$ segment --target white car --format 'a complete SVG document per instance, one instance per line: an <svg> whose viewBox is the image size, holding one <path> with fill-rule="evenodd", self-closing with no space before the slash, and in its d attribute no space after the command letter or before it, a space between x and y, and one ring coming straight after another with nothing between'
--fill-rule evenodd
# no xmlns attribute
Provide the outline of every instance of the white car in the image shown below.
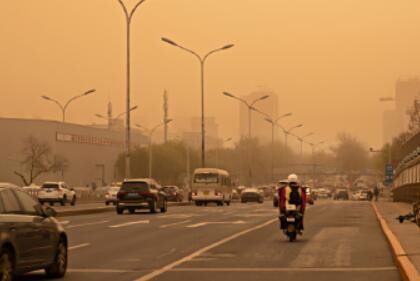
<svg viewBox="0 0 420 281"><path fill-rule="evenodd" d="M42 204L49 202L52 206L55 202L59 202L63 207L66 203L70 203L73 207L76 203L76 195L75 190L67 186L66 182L45 182L42 186L40 191L38 193L38 201Z"/></svg>
<svg viewBox="0 0 420 281"><path fill-rule="evenodd" d="M114 205L118 204L117 203L117 195L121 187L121 184L117 185L114 185L110 187L109 188L105 193L105 204L108 205L111 203Z"/></svg>

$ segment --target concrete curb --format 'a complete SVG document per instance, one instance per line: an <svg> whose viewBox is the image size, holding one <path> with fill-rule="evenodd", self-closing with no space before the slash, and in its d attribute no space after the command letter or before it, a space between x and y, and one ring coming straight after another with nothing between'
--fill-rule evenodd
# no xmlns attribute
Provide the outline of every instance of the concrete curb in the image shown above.
<svg viewBox="0 0 420 281"><path fill-rule="evenodd" d="M94 214L115 211L115 206L106 206L102 207L90 208L83 209L67 210L61 211L57 211L57 217L77 216L80 215ZM188 206L192 204L189 202L168 202L168 206L170 207L183 206Z"/></svg>
<svg viewBox="0 0 420 281"><path fill-rule="evenodd" d="M381 214L378 209L375 203L373 201L371 204L383 231L392 249L396 263L405 281L420 281L420 276L417 270L413 264L408 257L407 254L401 245L399 241L388 225L386 221Z"/></svg>

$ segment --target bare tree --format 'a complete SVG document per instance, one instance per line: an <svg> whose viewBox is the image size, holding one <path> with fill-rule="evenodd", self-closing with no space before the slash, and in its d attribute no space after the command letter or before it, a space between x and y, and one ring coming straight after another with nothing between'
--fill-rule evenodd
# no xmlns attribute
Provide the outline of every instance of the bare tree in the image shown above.
<svg viewBox="0 0 420 281"><path fill-rule="evenodd" d="M34 180L42 174L49 173L54 173L60 171L64 171L67 167L68 162L64 157L57 155L53 155L50 147L48 143L41 141L34 137L31 136L23 140L23 145L22 154L24 159L21 162L23 169L23 173L16 171L13 172L22 179L25 186L28 186L32 184Z"/></svg>
<svg viewBox="0 0 420 281"><path fill-rule="evenodd" d="M409 120L408 131L411 133L415 133L419 131L420 131L420 101L419 99L415 99L412 106L407 112L407 113L409 116Z"/></svg>

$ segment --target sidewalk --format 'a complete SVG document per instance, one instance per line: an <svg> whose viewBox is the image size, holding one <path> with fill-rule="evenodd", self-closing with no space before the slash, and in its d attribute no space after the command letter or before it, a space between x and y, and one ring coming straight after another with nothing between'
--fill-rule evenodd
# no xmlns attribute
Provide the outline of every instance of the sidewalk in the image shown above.
<svg viewBox="0 0 420 281"><path fill-rule="evenodd" d="M396 218L400 215L405 215L412 211L412 207L411 204L398 202L392 202L378 201L380 202L375 202L377 209L380 214L385 221L391 231L395 236L402 248L402 256L407 256L408 260L413 264L416 269L418 274L420 271L420 228L412 222L405 222L401 224Z"/></svg>

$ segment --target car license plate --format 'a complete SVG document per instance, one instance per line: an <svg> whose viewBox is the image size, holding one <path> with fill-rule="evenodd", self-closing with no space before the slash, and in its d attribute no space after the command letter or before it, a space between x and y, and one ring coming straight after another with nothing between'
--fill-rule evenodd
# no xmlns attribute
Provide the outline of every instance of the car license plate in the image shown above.
<svg viewBox="0 0 420 281"><path fill-rule="evenodd" d="M138 197L138 194L136 193L128 193L128 197L133 198L134 197Z"/></svg>
<svg viewBox="0 0 420 281"><path fill-rule="evenodd" d="M295 218L289 217L291 218L287 218L287 222L295 222Z"/></svg>
<svg viewBox="0 0 420 281"><path fill-rule="evenodd" d="M210 192L206 190L207 191L202 192L205 194L203 195L209 195Z"/></svg>

